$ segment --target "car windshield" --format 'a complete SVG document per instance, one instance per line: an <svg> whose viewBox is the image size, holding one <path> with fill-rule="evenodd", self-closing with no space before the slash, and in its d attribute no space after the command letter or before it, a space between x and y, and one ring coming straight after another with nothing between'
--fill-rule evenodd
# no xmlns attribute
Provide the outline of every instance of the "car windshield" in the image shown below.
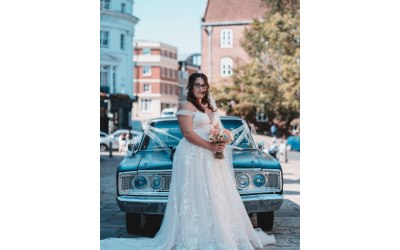
<svg viewBox="0 0 400 250"><path fill-rule="evenodd" d="M165 120L163 121L151 122L150 125L156 128L161 131L169 134L180 139L184 137L183 136L179 127L177 120ZM158 142L150 137L146 134L140 149L143 150L151 150L160 149L163 147ZM166 135L160 132L152 131L155 135L169 147L171 148L176 147L179 142L178 140L172 137ZM251 138L251 133L247 133L247 134L243 139L237 146L237 147L245 149L255 149L255 145L252 136ZM222 122L224 127L229 130L233 130L243 125L242 120L231 119L233 120L224 119ZM242 131L235 134L235 142L242 133Z"/></svg>

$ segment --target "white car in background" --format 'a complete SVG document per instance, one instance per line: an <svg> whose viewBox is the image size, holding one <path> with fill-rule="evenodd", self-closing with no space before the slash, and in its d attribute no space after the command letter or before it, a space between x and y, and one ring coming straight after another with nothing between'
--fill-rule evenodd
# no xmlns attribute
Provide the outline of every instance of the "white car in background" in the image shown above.
<svg viewBox="0 0 400 250"><path fill-rule="evenodd" d="M111 134L110 133L111 140L112 138L113 149L117 149L119 148L119 144L118 139L121 134L130 132L126 129L120 129L115 131ZM132 136L133 135L133 144L139 144L144 134L145 133L132 130L131 131L130 130ZM131 139L132 141L132 138L130 138Z"/></svg>
<svg viewBox="0 0 400 250"><path fill-rule="evenodd" d="M109 150L109 143L112 142L112 149L114 150L118 150L119 148L119 142L118 140L120 135L129 132L129 130L125 129L119 129L110 134L104 133L105 132L100 132L100 151L105 151ZM133 138L130 138L131 140L133 139L133 144L139 144L142 138L144 133L132 130L130 130L132 136L133 134Z"/></svg>
<svg viewBox="0 0 400 250"><path fill-rule="evenodd" d="M166 108L162 110L160 118L161 117L166 117L175 116L177 111L177 108Z"/></svg>
<svg viewBox="0 0 400 250"><path fill-rule="evenodd" d="M110 135L104 132L100 131L100 151L103 152L108 151L110 140L111 142L111 138Z"/></svg>

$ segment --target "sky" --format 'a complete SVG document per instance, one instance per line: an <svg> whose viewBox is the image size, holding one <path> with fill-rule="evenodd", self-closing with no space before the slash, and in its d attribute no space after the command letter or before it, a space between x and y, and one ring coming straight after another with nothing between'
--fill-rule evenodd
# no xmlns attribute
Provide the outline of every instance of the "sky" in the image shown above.
<svg viewBox="0 0 400 250"><path fill-rule="evenodd" d="M133 14L141 20L135 25L135 31L134 40L147 40L163 42L178 48L178 56L184 54L199 53L201 52L200 43L200 26L207 2L207 0L134 0Z"/></svg>

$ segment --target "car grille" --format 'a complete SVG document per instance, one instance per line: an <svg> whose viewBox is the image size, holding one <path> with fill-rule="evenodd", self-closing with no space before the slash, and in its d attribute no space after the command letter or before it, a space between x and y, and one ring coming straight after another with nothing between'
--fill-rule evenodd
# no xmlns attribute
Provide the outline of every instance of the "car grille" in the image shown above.
<svg viewBox="0 0 400 250"><path fill-rule="evenodd" d="M163 194L167 196L170 188L171 178L171 171L167 171L169 172L139 172L139 174L125 174L127 175L122 174L120 177L120 192L126 194L133 194L133 192L136 194L148 194L161 195ZM149 185L145 188L140 190L138 189L133 189L132 182L134 178L139 175L146 177L148 181L149 181L152 176L161 176L164 180L164 186L161 190L156 190L152 189Z"/></svg>
<svg viewBox="0 0 400 250"><path fill-rule="evenodd" d="M249 186L245 188L238 188L239 192L239 193L244 194L254 193L258 193L273 192L271 193L280 192L281 190L281 171L279 170L263 170L259 171L259 170L244 169L242 170L235 170L235 176L239 175L240 174L245 174L249 176L252 181L253 176L257 174L263 174L266 178L267 181L264 187L256 187L252 184L251 180Z"/></svg>
<svg viewBox="0 0 400 250"><path fill-rule="evenodd" d="M165 182L164 187L159 190L153 190L149 185L145 188L140 190L138 189L133 189L132 180L139 174L135 173L124 173L120 174L119 189L121 194L134 195L134 194L159 195L167 196L170 190L171 176L172 175L171 171L167 171L159 172L161 171L147 172L142 171L138 173L150 180L150 177L157 175L163 177ZM280 170L253 170L245 169L243 170L235 170L235 176L242 173L247 174L251 178L256 174L260 173L264 174L267 180L265 186L257 188L252 185L246 188L237 188L240 194L260 193L273 192L281 192L281 174Z"/></svg>

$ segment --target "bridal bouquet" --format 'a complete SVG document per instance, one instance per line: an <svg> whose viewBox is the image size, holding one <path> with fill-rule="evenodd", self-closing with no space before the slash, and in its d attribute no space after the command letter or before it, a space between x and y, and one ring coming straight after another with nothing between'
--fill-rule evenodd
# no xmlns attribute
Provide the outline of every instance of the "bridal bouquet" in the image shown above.
<svg viewBox="0 0 400 250"><path fill-rule="evenodd" d="M233 135L230 130L224 129L212 129L211 131L210 129L209 140L210 142L214 144L221 143L228 144L234 141L234 139ZM224 157L223 152L217 152L213 155L217 159L224 159Z"/></svg>

